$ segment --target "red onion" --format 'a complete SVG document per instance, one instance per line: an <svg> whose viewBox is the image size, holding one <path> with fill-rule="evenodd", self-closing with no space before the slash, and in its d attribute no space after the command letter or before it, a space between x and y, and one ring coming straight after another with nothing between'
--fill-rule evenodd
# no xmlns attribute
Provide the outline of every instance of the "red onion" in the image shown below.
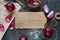
<svg viewBox="0 0 60 40"><path fill-rule="evenodd" d="M3 31L6 29L4 27L1 23L0 25L0 30Z"/></svg>
<svg viewBox="0 0 60 40"><path fill-rule="evenodd" d="M10 27L11 30L13 30L15 26L15 22L11 22Z"/></svg>
<svg viewBox="0 0 60 40"><path fill-rule="evenodd" d="M19 40L27 40L27 36L23 35L21 36L20 36Z"/></svg>
<svg viewBox="0 0 60 40"><path fill-rule="evenodd" d="M48 19L52 19L54 16L54 11L50 11L50 12L47 16Z"/></svg>
<svg viewBox="0 0 60 40"><path fill-rule="evenodd" d="M41 3L37 0L27 0L27 3L32 6L39 6L40 4Z"/></svg>
<svg viewBox="0 0 60 40"><path fill-rule="evenodd" d="M51 37L53 34L53 28L51 27L46 27L46 29L45 27L43 31L45 36L47 37Z"/></svg>
<svg viewBox="0 0 60 40"><path fill-rule="evenodd" d="M5 19L6 22L10 22L12 18L12 15L8 15Z"/></svg>
<svg viewBox="0 0 60 40"><path fill-rule="evenodd" d="M48 13L49 11L49 9L46 3L43 7L45 13Z"/></svg>
<svg viewBox="0 0 60 40"><path fill-rule="evenodd" d="M8 11L13 11L15 8L14 4L12 3L7 3L5 6Z"/></svg>
<svg viewBox="0 0 60 40"><path fill-rule="evenodd" d="M37 2L33 2L34 7L35 6L37 6L41 3Z"/></svg>

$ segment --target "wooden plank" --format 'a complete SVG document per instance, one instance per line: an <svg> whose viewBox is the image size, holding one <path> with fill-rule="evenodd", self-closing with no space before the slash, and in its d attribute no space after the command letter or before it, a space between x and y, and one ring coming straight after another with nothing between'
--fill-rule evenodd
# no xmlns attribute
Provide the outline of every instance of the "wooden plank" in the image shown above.
<svg viewBox="0 0 60 40"><path fill-rule="evenodd" d="M15 22L16 20L16 26L15 26L18 30L18 28L21 29L25 29L28 28L26 29L37 28L39 29L40 28L44 28L45 24L47 20L43 12L20 12L16 13L16 15Z"/></svg>

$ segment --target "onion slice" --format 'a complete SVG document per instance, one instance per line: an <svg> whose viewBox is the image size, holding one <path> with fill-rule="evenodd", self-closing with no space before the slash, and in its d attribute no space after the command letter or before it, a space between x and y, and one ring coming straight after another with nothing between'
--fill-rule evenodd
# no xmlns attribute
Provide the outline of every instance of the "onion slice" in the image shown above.
<svg viewBox="0 0 60 40"><path fill-rule="evenodd" d="M51 12L47 15L47 19L48 18L50 19L54 17L54 11L50 11Z"/></svg>
<svg viewBox="0 0 60 40"><path fill-rule="evenodd" d="M43 7L44 12L47 13L49 12L49 9L46 3Z"/></svg>
<svg viewBox="0 0 60 40"><path fill-rule="evenodd" d="M15 26L15 22L11 22L10 27L11 30L13 30Z"/></svg>

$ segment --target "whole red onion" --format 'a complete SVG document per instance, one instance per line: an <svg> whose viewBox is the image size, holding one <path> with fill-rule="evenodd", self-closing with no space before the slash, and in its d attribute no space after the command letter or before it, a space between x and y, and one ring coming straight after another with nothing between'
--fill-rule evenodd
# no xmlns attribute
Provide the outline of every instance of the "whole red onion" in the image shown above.
<svg viewBox="0 0 60 40"><path fill-rule="evenodd" d="M15 8L14 4L12 3L7 3L5 6L8 11L13 11Z"/></svg>
<svg viewBox="0 0 60 40"><path fill-rule="evenodd" d="M8 15L5 19L6 22L10 22L12 18L12 15Z"/></svg>
<svg viewBox="0 0 60 40"><path fill-rule="evenodd" d="M51 27L48 27L44 28L43 32L45 37L51 37L53 34L53 28Z"/></svg>
<svg viewBox="0 0 60 40"><path fill-rule="evenodd" d="M27 36L23 35L21 36L20 36L19 40L27 40Z"/></svg>
<svg viewBox="0 0 60 40"><path fill-rule="evenodd" d="M27 0L27 4L32 7L35 6L39 6L40 5L40 1L36 0Z"/></svg>
<svg viewBox="0 0 60 40"><path fill-rule="evenodd" d="M14 29L15 25L15 22L11 22L10 27L11 30Z"/></svg>
<svg viewBox="0 0 60 40"><path fill-rule="evenodd" d="M0 30L2 31L6 30L5 29L3 24L0 24Z"/></svg>

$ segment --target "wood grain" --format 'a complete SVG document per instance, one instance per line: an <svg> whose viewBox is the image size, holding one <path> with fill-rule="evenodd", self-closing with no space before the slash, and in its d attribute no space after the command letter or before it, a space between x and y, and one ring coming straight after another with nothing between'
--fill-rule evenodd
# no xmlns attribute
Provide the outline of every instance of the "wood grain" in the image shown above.
<svg viewBox="0 0 60 40"><path fill-rule="evenodd" d="M19 12L17 13L16 14L16 19L15 17L16 24L15 28L20 29L27 29L36 28L40 29L38 28L44 28L45 24L47 20L43 12Z"/></svg>

